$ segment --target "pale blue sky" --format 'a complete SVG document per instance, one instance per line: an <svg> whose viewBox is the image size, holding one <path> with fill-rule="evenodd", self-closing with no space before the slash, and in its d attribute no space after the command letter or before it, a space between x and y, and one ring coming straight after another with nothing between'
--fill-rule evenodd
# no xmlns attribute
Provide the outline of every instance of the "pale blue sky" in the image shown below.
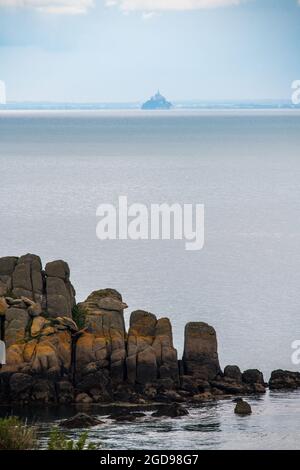
<svg viewBox="0 0 300 470"><path fill-rule="evenodd" d="M300 3L296 0L45 0L0 0L0 78L6 82L8 99L15 101L73 101L77 102L138 101L145 99L159 87L170 99L201 99L205 100L282 98L289 99L291 82L300 78Z"/></svg>

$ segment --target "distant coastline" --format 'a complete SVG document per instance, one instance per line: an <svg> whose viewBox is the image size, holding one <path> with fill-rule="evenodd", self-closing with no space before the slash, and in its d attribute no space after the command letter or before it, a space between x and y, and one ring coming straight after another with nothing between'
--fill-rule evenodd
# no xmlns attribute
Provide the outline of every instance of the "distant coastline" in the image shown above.
<svg viewBox="0 0 300 470"><path fill-rule="evenodd" d="M197 100L193 101L183 100L172 101L173 107L167 111L171 113L175 110L294 110L300 110L300 105L294 105L290 100L279 100L235 101L203 101ZM55 102L15 102L11 101L4 105L0 103L0 110L11 110L16 111L21 110L48 110L61 110L65 111L70 110L140 110L141 106L141 102L127 102L87 103Z"/></svg>

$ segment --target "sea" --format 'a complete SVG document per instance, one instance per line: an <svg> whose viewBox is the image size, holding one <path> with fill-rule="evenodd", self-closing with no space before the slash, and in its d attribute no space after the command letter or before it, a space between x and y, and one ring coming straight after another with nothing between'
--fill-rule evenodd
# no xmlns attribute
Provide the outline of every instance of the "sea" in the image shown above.
<svg viewBox="0 0 300 470"><path fill-rule="evenodd" d="M125 315L127 326L132 310L143 309L172 321L174 342L180 358L183 353L185 324L190 321L206 321L216 329L221 367L235 363L242 369L259 368L267 381L273 369L300 370L294 355L296 342L300 338L300 109L248 107L176 108L169 111L142 111L138 109L58 108L24 106L0 110L0 161L2 172L0 191L0 256L21 255L30 252L40 255L44 264L52 259L64 259L69 263L77 300L82 302L92 290L110 287L118 289L128 306ZM227 448L300 448L298 440L300 417L299 393L268 392L266 396L249 398L253 408L252 416L243 418L235 417L231 400L204 405L192 409L188 417L161 421L148 416L134 423L116 425L107 418L106 425L92 432L93 439L99 439L109 448ZM127 196L128 204L203 204L205 209L204 226L205 239L203 249L196 251L186 251L184 240L99 240L96 235L97 209L100 204L118 204L118 196ZM45 429L63 416L63 411L51 409L48 414L37 413ZM1 406L1 414L10 412Z"/></svg>

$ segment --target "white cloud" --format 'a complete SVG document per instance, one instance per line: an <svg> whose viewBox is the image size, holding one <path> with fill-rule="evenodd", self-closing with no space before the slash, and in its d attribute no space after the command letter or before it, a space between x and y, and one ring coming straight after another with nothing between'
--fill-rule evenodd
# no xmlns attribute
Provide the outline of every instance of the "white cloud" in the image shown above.
<svg viewBox="0 0 300 470"><path fill-rule="evenodd" d="M88 9L94 5L94 0L0 0L0 7L28 8L31 8L41 12L59 14L82 14L86 13Z"/></svg>
<svg viewBox="0 0 300 470"><path fill-rule="evenodd" d="M191 10L213 8L233 5L238 5L244 0L106 0L106 4L109 6L115 5L119 5L123 11L148 11L152 12L156 11L177 10Z"/></svg>

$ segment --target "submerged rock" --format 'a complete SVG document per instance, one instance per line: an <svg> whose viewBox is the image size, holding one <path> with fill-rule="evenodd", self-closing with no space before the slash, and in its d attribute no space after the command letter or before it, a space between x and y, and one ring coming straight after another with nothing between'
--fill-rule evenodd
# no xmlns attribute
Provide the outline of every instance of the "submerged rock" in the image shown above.
<svg viewBox="0 0 300 470"><path fill-rule="evenodd" d="M72 428L84 428L96 426L104 423L96 418L91 416L84 413L79 413L74 416L61 422L59 425L62 427L71 429Z"/></svg>
<svg viewBox="0 0 300 470"><path fill-rule="evenodd" d="M169 417L174 418L184 416L189 414L188 410L184 407L180 405L177 403L172 403L174 404L161 406L156 412L152 413L153 418L154 417Z"/></svg>

